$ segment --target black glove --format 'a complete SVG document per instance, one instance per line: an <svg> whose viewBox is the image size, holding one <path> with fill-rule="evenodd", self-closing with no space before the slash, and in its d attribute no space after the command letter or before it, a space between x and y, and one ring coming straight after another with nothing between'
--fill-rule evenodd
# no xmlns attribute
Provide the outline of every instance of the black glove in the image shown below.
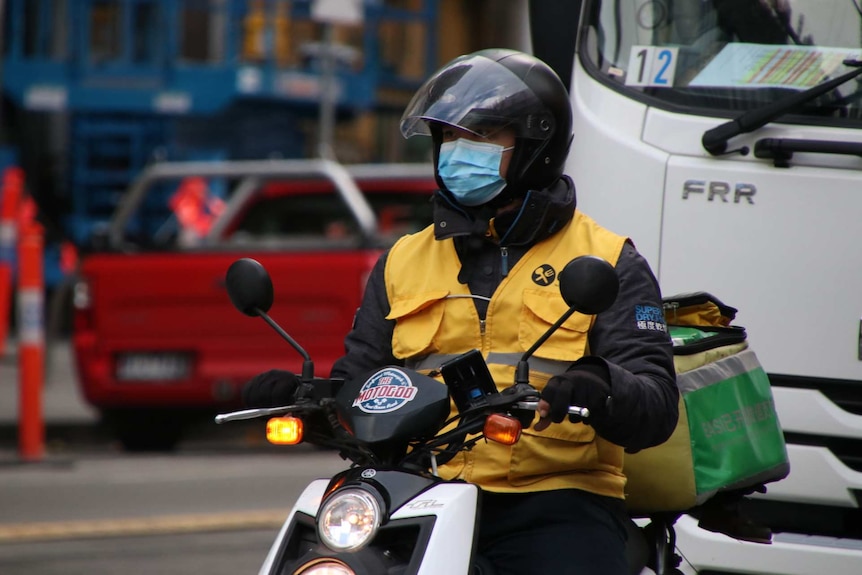
<svg viewBox="0 0 862 575"><path fill-rule="evenodd" d="M602 360L595 358L585 358L572 365L565 373L552 377L541 392L541 398L550 405L547 416L553 423L561 423L566 416L570 405L589 408L590 416L584 423L595 423L609 414L611 403L610 375L607 366ZM581 417L569 414L569 420L575 422L582 421ZM547 427L546 423L542 428Z"/></svg>
<svg viewBox="0 0 862 575"><path fill-rule="evenodd" d="M295 396L300 380L297 375L288 371L274 369L257 375L245 384L242 390L242 402L248 408L265 408L289 405L295 402Z"/></svg>

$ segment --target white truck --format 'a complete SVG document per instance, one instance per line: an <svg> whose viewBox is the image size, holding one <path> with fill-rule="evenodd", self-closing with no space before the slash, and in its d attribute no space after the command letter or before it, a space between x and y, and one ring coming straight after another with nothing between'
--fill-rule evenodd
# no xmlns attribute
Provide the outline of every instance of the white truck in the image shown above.
<svg viewBox="0 0 862 575"><path fill-rule="evenodd" d="M529 7L532 52L552 64L569 84L575 117L574 138L567 171L576 181L579 206L605 226L631 237L655 269L665 296L704 289L740 310L734 323L746 327L752 348L770 376L777 410L787 443L791 475L746 500L746 514L774 530L772 545L744 542L698 528L696 519L683 515L675 525L683 572L857 575L862 572L862 260L856 242L862 243L862 88L862 6L855 0L584 0L580 2L533 2Z"/></svg>

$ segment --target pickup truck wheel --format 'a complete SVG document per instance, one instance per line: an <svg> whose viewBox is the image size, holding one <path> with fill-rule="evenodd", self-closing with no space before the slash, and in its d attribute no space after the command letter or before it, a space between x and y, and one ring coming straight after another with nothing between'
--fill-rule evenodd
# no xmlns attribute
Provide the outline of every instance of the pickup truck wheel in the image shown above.
<svg viewBox="0 0 862 575"><path fill-rule="evenodd" d="M170 410L150 409L112 409L103 411L103 419L113 434L119 441L125 451L136 452L173 451L182 437L185 428L183 418L178 414Z"/></svg>

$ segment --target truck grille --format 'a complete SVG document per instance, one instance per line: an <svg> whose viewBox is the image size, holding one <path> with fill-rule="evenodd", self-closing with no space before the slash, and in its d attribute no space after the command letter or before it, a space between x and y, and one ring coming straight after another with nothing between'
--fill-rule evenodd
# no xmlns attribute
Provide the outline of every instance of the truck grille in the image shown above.
<svg viewBox="0 0 862 575"><path fill-rule="evenodd" d="M799 433L785 432L785 440L787 444L803 445L807 446L822 447L826 448L846 466L858 472L862 472L862 439L844 438L825 436L821 436Z"/></svg>
<svg viewBox="0 0 862 575"><path fill-rule="evenodd" d="M819 391L838 407L847 412L857 415L862 415L862 382L848 380L820 379L770 374L769 378L773 387L785 387L799 389L814 389ZM785 432L786 443L828 448L845 466L862 473L862 438L851 438L790 432Z"/></svg>
<svg viewBox="0 0 862 575"><path fill-rule="evenodd" d="M800 389L816 389L843 410L856 415L862 415L862 382L849 380L825 379L769 374L769 378L773 387L786 387Z"/></svg>

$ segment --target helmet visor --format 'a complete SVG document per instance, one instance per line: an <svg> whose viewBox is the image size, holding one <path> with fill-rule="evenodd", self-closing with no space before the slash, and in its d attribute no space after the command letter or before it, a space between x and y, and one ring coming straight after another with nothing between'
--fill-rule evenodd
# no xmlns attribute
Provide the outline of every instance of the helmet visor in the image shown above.
<svg viewBox="0 0 862 575"><path fill-rule="evenodd" d="M515 136L543 140L550 138L555 130L553 115L526 84L502 64L483 56L467 55L457 59L428 79L416 93L402 116L400 124L402 134L406 139L418 134L430 135L429 122L437 122L460 128L481 135L486 135L494 130L507 127L515 130Z"/></svg>

